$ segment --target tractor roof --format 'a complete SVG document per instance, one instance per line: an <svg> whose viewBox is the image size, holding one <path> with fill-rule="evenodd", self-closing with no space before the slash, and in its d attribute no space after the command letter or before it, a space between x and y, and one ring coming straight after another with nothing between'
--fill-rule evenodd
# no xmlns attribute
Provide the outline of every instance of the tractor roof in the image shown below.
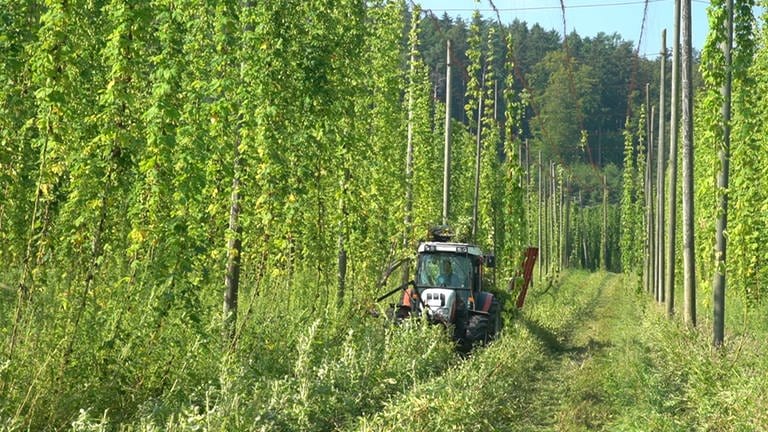
<svg viewBox="0 0 768 432"><path fill-rule="evenodd" d="M423 242L419 244L418 252L421 253L440 252L464 254L479 256L484 256L481 250L478 246L465 243L441 242L427 241L429 242Z"/></svg>

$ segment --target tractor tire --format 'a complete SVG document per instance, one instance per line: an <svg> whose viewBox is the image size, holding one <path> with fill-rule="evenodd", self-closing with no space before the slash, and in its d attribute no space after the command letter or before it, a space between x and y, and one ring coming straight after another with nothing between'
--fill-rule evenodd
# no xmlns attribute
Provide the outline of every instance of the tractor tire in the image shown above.
<svg viewBox="0 0 768 432"><path fill-rule="evenodd" d="M463 346L463 343L466 338L466 332L468 321L467 317L468 313L466 309L460 299L458 301L457 308L454 319L454 331L453 338L456 343Z"/></svg>
<svg viewBox="0 0 768 432"><path fill-rule="evenodd" d="M502 309L501 304L498 300L494 299L491 306L489 310L489 339L493 340L497 337L501 330L503 325L501 310Z"/></svg>
<svg viewBox="0 0 768 432"><path fill-rule="evenodd" d="M484 344L488 342L489 338L490 323L489 316L483 315L472 315L469 320L466 331L466 343L470 346L474 345L477 343Z"/></svg>
<svg viewBox="0 0 768 432"><path fill-rule="evenodd" d="M398 305L395 308L393 315L394 321L401 322L406 319L411 317L412 312L410 306Z"/></svg>

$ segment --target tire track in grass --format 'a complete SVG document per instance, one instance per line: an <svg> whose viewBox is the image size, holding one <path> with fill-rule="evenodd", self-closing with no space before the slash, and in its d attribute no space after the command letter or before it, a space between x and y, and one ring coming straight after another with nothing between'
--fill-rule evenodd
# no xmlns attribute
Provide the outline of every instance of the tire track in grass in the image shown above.
<svg viewBox="0 0 768 432"><path fill-rule="evenodd" d="M548 307L543 302L521 319L526 327L540 342L546 354L530 384L529 391L525 393L527 403L530 408L514 430L529 431L547 430L568 431L601 430L611 423L612 415L611 403L603 388L605 361L616 344L612 337L611 329L621 316L616 309L627 302L621 298L621 277L613 274L597 273L585 277L577 274L565 280L552 301L552 311L541 309ZM584 286L577 286L581 280Z"/></svg>
<svg viewBox="0 0 768 432"><path fill-rule="evenodd" d="M580 375L579 371L587 367L592 356L608 348L611 343L599 335L603 324L596 318L606 316L606 298L616 291L620 278L604 274L582 273L567 276L561 285L544 296L531 298L531 311L512 319L499 340L484 349L474 352L470 358L451 367L447 372L415 386L401 398L391 401L381 413L363 418L350 430L379 431L388 430L417 431L426 430L585 430L603 423L599 387L592 386L587 375Z"/></svg>

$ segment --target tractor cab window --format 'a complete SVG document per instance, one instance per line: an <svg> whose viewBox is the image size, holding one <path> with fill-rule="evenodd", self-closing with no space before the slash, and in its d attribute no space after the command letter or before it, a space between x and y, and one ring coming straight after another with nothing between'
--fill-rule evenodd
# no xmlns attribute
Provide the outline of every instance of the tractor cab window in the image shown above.
<svg viewBox="0 0 768 432"><path fill-rule="evenodd" d="M470 288L472 265L468 256L446 253L429 253L419 255L417 275L417 284L424 286L443 286L453 288Z"/></svg>

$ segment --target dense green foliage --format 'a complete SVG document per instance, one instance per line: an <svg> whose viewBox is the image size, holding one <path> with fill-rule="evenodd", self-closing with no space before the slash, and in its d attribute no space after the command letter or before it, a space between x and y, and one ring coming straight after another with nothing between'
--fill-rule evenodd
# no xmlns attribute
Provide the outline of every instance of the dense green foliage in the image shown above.
<svg viewBox="0 0 768 432"><path fill-rule="evenodd" d="M195 0L160 0L138 4L116 0L96 2L3 2L0 41L4 53L0 67L2 130L0 152L0 259L5 265L0 275L0 329L4 342L0 359L0 414L7 429L60 429L77 419L81 408L114 424L145 421L161 427L175 418L184 406L228 393L230 386L308 373L297 389L329 372L321 367L314 373L291 353L304 350L298 359L351 350L366 356L360 364L378 365L394 354L390 378L411 367L413 380L446 364L453 355L447 342L416 357L387 344L418 343L423 333L395 340L391 329L358 339L353 323L376 295L376 282L388 262L412 252L416 240L439 218L442 123L418 49L422 16L413 14L408 48L403 42L407 12L404 2L271 2L259 3ZM523 240L503 238L522 224L521 193L505 195L504 180L519 181L514 157L502 157L501 131L489 103L481 114L487 131L483 141L482 246L515 255ZM460 223L471 208L473 143L468 127L456 124L452 223ZM227 258L235 254L241 265L238 315L223 340L221 303ZM336 424L325 416L349 401L322 404L326 414L284 413L289 428ZM267 412L286 394L279 385L256 386ZM356 366L340 369L329 389L343 384L355 390L360 383L344 373L365 373ZM404 176L407 130L414 146L413 177ZM504 277L514 269L503 261L493 277ZM237 236L243 251L227 250L227 240ZM226 228L231 206L239 211L236 225ZM413 229L402 226L410 205ZM391 380L383 375L371 381L375 387ZM318 332L304 337L308 321ZM379 405L395 383L382 389ZM373 394L360 397L377 407ZM370 409L359 405L350 416ZM490 95L492 85L477 89ZM374 329L361 324L362 335Z"/></svg>
<svg viewBox="0 0 768 432"><path fill-rule="evenodd" d="M596 302L607 277L615 291L619 277L566 272L569 267L640 274L644 242L646 122L636 84L654 81L655 62L639 58L618 36L568 37L517 21L505 26L477 15L469 22L425 14L401 1L344 1L98 0L50 1L0 0L0 334L0 430L248 430L292 430L465 428L480 424L497 428L525 419L526 385L541 379L535 365L556 354L547 335L567 336ZM480 160L477 244L497 255L499 266L489 276L499 290L517 276L522 248L540 240L539 289L526 316L510 313L504 336L485 351L460 360L442 328L415 321L399 327L368 316L376 296L400 283L399 276L377 284L390 262L413 254L414 245L441 216L445 39L453 40L453 132L450 223L466 238L472 225L476 155ZM722 372L712 372L737 351L713 359L694 334L682 334L673 323L657 324L654 313L635 297L631 277L625 294L632 322L659 330L628 334L648 349L635 355L620 351L639 374L619 377L609 358L600 358L595 369L611 416L594 424L657 427L671 418L684 428L720 428L725 420L711 407L722 402L763 423L765 395L747 370L765 371L760 347L744 336L749 358ZM767 280L768 189L764 147L768 110L761 98L768 90L767 33L757 34L748 4L738 10L731 227L733 300L758 315ZM714 213L719 69L716 31L702 57L704 86L696 128L704 144L697 153L699 276L712 277L711 237ZM240 264L237 313L227 326L222 306L227 260L235 255ZM665 384L635 411L621 391ZM713 2L713 26L721 24L721 2ZM682 372L664 369L670 361L690 366ZM227 247L230 238L242 241L242 251ZM715 380L741 388L711 387ZM228 227L232 208L240 217ZM493 376L492 386L474 385Z"/></svg>
<svg viewBox="0 0 768 432"><path fill-rule="evenodd" d="M723 100L720 91L724 77L723 67L724 61L720 46L725 36L722 30L711 33L704 51L702 69L705 86L700 98L701 108L697 117L697 129L703 149L697 153L698 180L697 199L697 220L708 229L697 230L702 285L709 285L713 277L715 260L712 250L714 226L704 222L716 219L715 199L726 192L730 201L728 229L728 249L726 271L729 277L729 285L737 295L746 297L753 301L761 300L763 288L767 280L765 241L768 236L765 210L768 206L765 161L766 136L765 132L766 106L756 93L766 86L766 32L764 28L760 36L755 33L755 19L752 14L752 2L740 2L735 9L734 26L733 78L730 186L728 191L717 190L716 176L720 168L716 155L723 141L723 133L720 109ZM724 2L713 2L710 12L710 26L715 29L723 29L725 17Z"/></svg>
<svg viewBox="0 0 768 432"><path fill-rule="evenodd" d="M709 6L710 32L701 57L701 87L697 89L694 116L695 171L694 176L695 203L696 285L703 294L697 296L700 310L707 316L712 309L712 286L716 263L714 250L715 238L715 222L720 212L717 204L719 197L726 195L729 199L725 272L727 276L727 296L740 300L739 304L749 308L763 301L766 276L765 270L767 229L765 211L767 207L765 159L766 137L766 105L760 96L765 87L766 75L765 58L768 47L766 40L765 17L756 18L753 14L755 2L736 2L734 14L734 31L732 107L730 158L730 186L726 191L717 187L717 176L721 169L718 153L723 145L722 87L725 79L725 62L722 45L726 37L725 30L726 10L724 1L716 1ZM634 135L639 143L633 154L625 153L625 170L633 159L637 161L635 175L624 172L622 223L622 257L625 271L642 274L642 263L632 259L641 251L648 255L642 243L647 235L647 220L643 222L641 231L637 231L645 211L652 205L643 194L660 187L654 183L647 190L643 180L646 164L651 163L651 177L655 176L655 161L644 161L643 154L647 145L641 126ZM676 287L682 286L683 274L682 261L666 264L675 266ZM631 210L630 202L634 203L635 211ZM628 125L627 134L634 128Z"/></svg>

